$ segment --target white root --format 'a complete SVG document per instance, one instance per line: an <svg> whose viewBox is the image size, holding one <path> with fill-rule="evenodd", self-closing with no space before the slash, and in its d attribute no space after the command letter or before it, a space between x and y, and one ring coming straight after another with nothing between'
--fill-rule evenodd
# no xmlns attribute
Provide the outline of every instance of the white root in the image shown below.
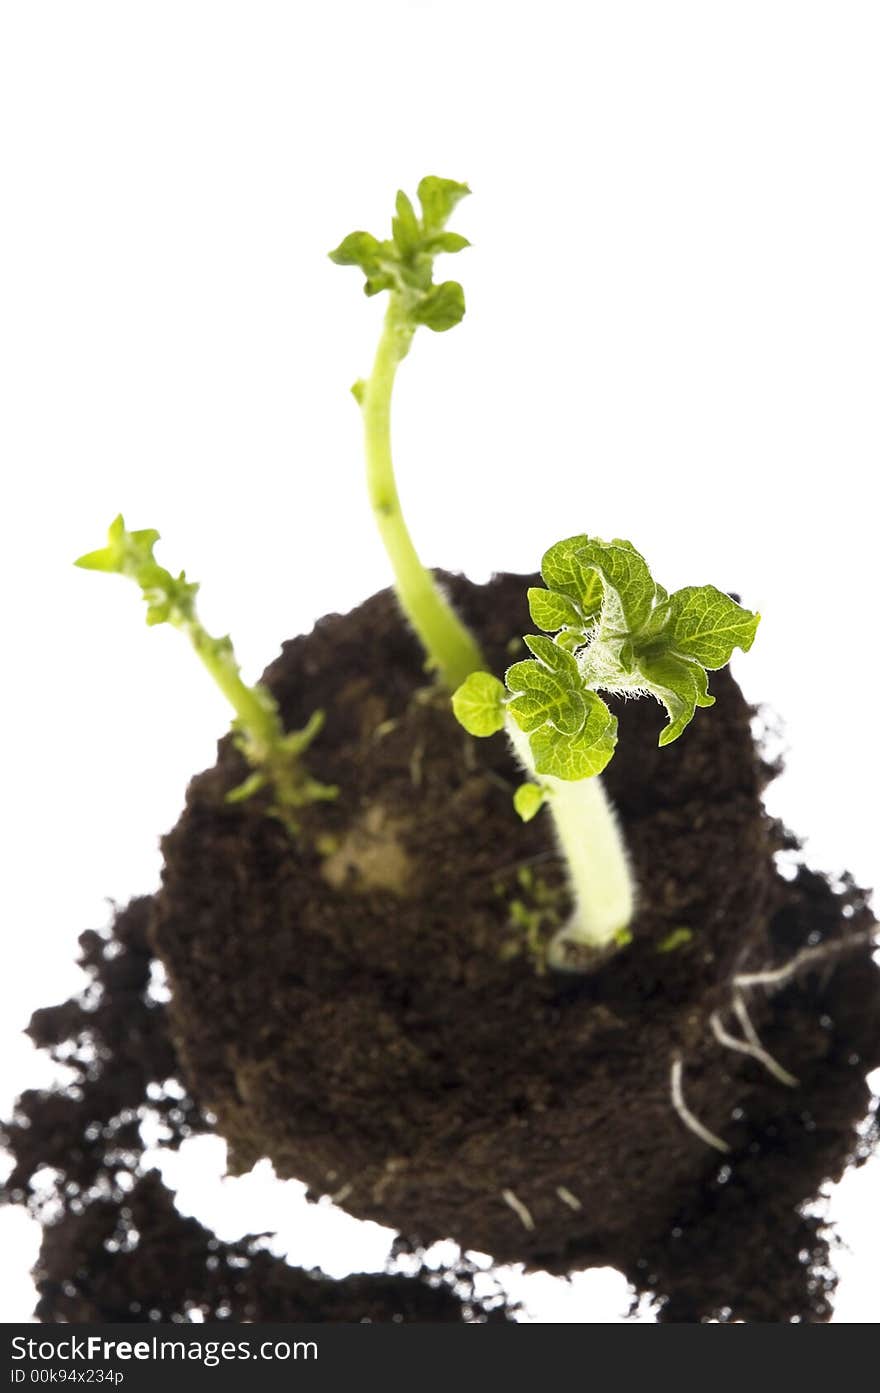
<svg viewBox="0 0 880 1393"><path fill-rule="evenodd" d="M424 743L420 742L414 749L409 762L409 770L411 782L414 788L420 788L422 781L424 753L425 753Z"/></svg>
<svg viewBox="0 0 880 1393"><path fill-rule="evenodd" d="M719 1151L726 1154L731 1151L729 1145L703 1125L688 1108L684 1100L682 1087L683 1065L681 1056L676 1056L672 1062L670 1082L672 1106L684 1125L706 1144Z"/></svg>
<svg viewBox="0 0 880 1393"><path fill-rule="evenodd" d="M747 1010L745 999L737 992L734 996L734 1010L745 1037L760 1054L765 1065L775 1077L788 1086L795 1087L799 1085L799 1079L781 1066L775 1059L763 1046Z"/></svg>
<svg viewBox="0 0 880 1393"><path fill-rule="evenodd" d="M524 1203L520 1200L512 1190L506 1189L501 1192L502 1197L517 1216L525 1229L530 1232L535 1231L535 1224L531 1213Z"/></svg>
<svg viewBox="0 0 880 1393"><path fill-rule="evenodd" d="M851 948L861 947L874 939L876 928L841 940L802 949L785 964L777 968L750 973L738 974L733 979L733 986L738 989L750 988L758 986L779 987L783 985L811 964L831 959Z"/></svg>
<svg viewBox="0 0 880 1393"><path fill-rule="evenodd" d="M579 1212L582 1208L581 1202L566 1186L557 1186L556 1193L560 1200L570 1208Z"/></svg>
<svg viewBox="0 0 880 1393"><path fill-rule="evenodd" d="M798 1087L799 1080L783 1067L763 1046L748 1012L742 991L756 987L779 988L813 964L831 962L843 952L873 942L878 930L874 928L850 936L845 939L803 948L786 963L779 967L735 975L732 980L733 996L732 1007L743 1033L743 1039L732 1035L724 1026L721 1013L716 1011L710 1016L710 1025L717 1042L725 1047L750 1056L757 1060L779 1081L789 1087ZM678 1054L672 1060L670 1084L672 1106L683 1124L706 1144L725 1154L730 1152L730 1146L701 1123L685 1104L683 1093L683 1060Z"/></svg>
<svg viewBox="0 0 880 1393"><path fill-rule="evenodd" d="M740 1039L732 1035L725 1029L719 1012L714 1012L710 1018L710 1025L718 1043L727 1048L750 1056L765 1067L778 1081L790 1087L796 1087L799 1081L779 1064L775 1059L761 1044L741 997L737 997L734 1002L734 1008L746 1038Z"/></svg>

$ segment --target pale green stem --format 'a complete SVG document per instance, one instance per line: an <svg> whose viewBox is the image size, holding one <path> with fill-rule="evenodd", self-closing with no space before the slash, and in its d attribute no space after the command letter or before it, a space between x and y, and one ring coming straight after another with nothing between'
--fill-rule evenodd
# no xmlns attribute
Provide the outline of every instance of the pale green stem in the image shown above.
<svg viewBox="0 0 880 1393"><path fill-rule="evenodd" d="M265 760L277 741L281 732L277 714L270 703L260 699L258 691L248 686L241 677L230 649L207 633L198 621L189 620L178 624L187 634L195 651L234 711L248 742L249 756L258 763Z"/></svg>
<svg viewBox="0 0 880 1393"><path fill-rule="evenodd" d="M486 669L486 662L473 636L463 625L418 556L402 514L393 468L390 423L391 400L397 367L407 354L415 328L402 311L396 293L392 293L370 378L360 385L359 397L363 416L369 497L386 551L392 564L399 601L442 684L452 692L474 671Z"/></svg>
<svg viewBox="0 0 880 1393"><path fill-rule="evenodd" d="M635 912L636 889L618 820L598 776L577 781L568 781L536 773L528 736L511 716L506 717L506 730L519 760L529 774L547 793L546 803L554 822L557 838L567 866L574 905L572 917L551 942L548 959L554 966L578 969L589 966L590 958L610 952L627 940L626 934Z"/></svg>

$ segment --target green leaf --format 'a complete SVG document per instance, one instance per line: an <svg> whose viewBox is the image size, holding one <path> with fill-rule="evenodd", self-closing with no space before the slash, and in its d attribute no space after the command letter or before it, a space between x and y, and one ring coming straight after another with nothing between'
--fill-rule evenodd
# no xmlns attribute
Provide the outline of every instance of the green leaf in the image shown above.
<svg viewBox="0 0 880 1393"><path fill-rule="evenodd" d="M539 785L532 782L525 782L518 787L513 795L514 809L524 822L530 821L538 812L546 799L547 793L546 789Z"/></svg>
<svg viewBox="0 0 880 1393"><path fill-rule="evenodd" d="M672 647L695 659L705 668L716 670L728 663L736 646L748 652L754 640L760 616L742 607L723 592L710 585L696 587L687 587L674 593L669 599L670 617L669 631Z"/></svg>
<svg viewBox="0 0 880 1393"><path fill-rule="evenodd" d="M105 548L85 554L74 563L81 568L120 574L134 579L142 585L163 583L168 573L154 561L153 550L161 535L154 529L143 529L130 532L126 529L123 517L119 513L108 529L108 543Z"/></svg>
<svg viewBox="0 0 880 1393"><path fill-rule="evenodd" d="M446 253L456 253L467 248L471 245L468 239L459 234L448 232L443 232L430 237L425 243L425 248L435 254Z"/></svg>
<svg viewBox="0 0 880 1393"><path fill-rule="evenodd" d="M696 707L707 707L714 704L714 698L708 695L706 673L696 662L674 654L666 654L641 659L641 669L646 689L665 706L670 720L661 732L658 744L663 747L678 738L694 716Z"/></svg>
<svg viewBox="0 0 880 1393"><path fill-rule="evenodd" d="M457 325L465 315L465 300L462 286L454 281L448 281L431 288L417 306L414 313L416 323L425 325L436 332L443 332Z"/></svg>
<svg viewBox="0 0 880 1393"><path fill-rule="evenodd" d="M371 297L384 291L396 288L396 282L394 274L390 271L382 271L368 276L363 289L366 296Z"/></svg>
<svg viewBox="0 0 880 1393"><path fill-rule="evenodd" d="M581 533L555 544L543 555L542 574L547 588L531 587L527 594L534 623L555 636L529 635L524 640L536 657L513 665L506 675L510 713L529 736L536 772L567 779L586 778L600 771L611 757L616 739L616 722L597 692L655 696L665 707L669 719L658 740L662 747L677 739L699 708L713 705L706 672L725 665L736 645L746 650L752 645L759 618L713 587L688 587L671 595L653 579L645 559L628 539L615 538L611 543Z"/></svg>
<svg viewBox="0 0 880 1393"><path fill-rule="evenodd" d="M690 943L694 936L690 928L682 926L672 930L659 941L656 946L656 951L663 954L673 952Z"/></svg>
<svg viewBox="0 0 880 1393"><path fill-rule="evenodd" d="M73 563L80 568L111 573L115 573L119 571L118 557L115 551L109 547L83 554Z"/></svg>
<svg viewBox="0 0 880 1393"><path fill-rule="evenodd" d="M418 216L409 197L402 190L397 193L391 240L380 240L362 229L349 234L329 256L336 264L359 267L365 275L364 293L370 297L387 290L395 297L395 308L402 325L424 325L437 332L446 331L460 322L465 312L464 292L458 282L448 281L435 286L433 280L434 259L441 253L457 253L469 246L468 239L458 233L446 230L445 223L458 201L469 192L466 185L428 175L419 185L422 216Z"/></svg>
<svg viewBox="0 0 880 1393"><path fill-rule="evenodd" d="M542 577L550 590L557 591L576 602L586 623L593 621L600 613L603 597L603 587L600 577L594 569L583 564L581 554L583 547L590 539L582 535L563 540L552 547L544 554L541 566Z"/></svg>
<svg viewBox="0 0 880 1393"><path fill-rule="evenodd" d="M603 626L613 631L634 633L646 622L654 604L656 589L645 560L628 541L616 538L611 544L581 534L558 543L546 553L542 562L542 575L549 588L560 591L577 601L587 620L595 619L601 611Z"/></svg>
<svg viewBox="0 0 880 1393"><path fill-rule="evenodd" d="M504 706L506 694L503 684L491 674L484 672L473 672L452 696L453 711L457 719L469 734L478 737L487 737L502 729L505 722L505 711Z"/></svg>
<svg viewBox="0 0 880 1393"><path fill-rule="evenodd" d="M536 663L528 662L517 665L518 671L508 679L515 693L509 704L509 711L523 731L529 734L549 722L554 728L568 735L573 735L582 728L584 720L584 705L579 693L570 691L561 686L555 676Z"/></svg>
<svg viewBox="0 0 880 1393"><path fill-rule="evenodd" d="M398 191L396 198L396 216L392 221L392 233L393 239L399 250L406 255L418 246L421 235L421 229L410 199L403 191Z"/></svg>
<svg viewBox="0 0 880 1393"><path fill-rule="evenodd" d="M347 236L334 251L329 253L330 260L339 265L356 265L367 271L378 265L382 250L380 242L367 231L355 231Z"/></svg>
<svg viewBox="0 0 880 1393"><path fill-rule="evenodd" d="M565 735L574 735L582 729L586 716L586 706L578 666L572 655L544 636L528 635L524 640L536 656L537 661L527 659L511 665L505 676L506 686L513 695L507 707L522 730L529 734L548 722Z"/></svg>
<svg viewBox="0 0 880 1393"><path fill-rule="evenodd" d="M616 540L609 544L590 538L587 545L580 553L581 564L593 566L599 575L604 587L602 614L603 625L628 634L637 633L650 614L655 600L655 586L644 558L629 543Z"/></svg>
<svg viewBox="0 0 880 1393"><path fill-rule="evenodd" d="M429 231L443 228L452 212L461 199L471 193L467 184L434 176L425 176L419 183L417 191L422 210L422 219L424 228Z"/></svg>
<svg viewBox="0 0 880 1393"><path fill-rule="evenodd" d="M263 771L254 771L241 783L226 793L225 798L226 803L236 803L246 801L263 788L267 782L267 777Z"/></svg>
<svg viewBox="0 0 880 1393"><path fill-rule="evenodd" d="M287 732L280 738L279 747L288 755L297 756L305 751L324 727L325 721L325 714L323 710L317 708L311 715L303 728ZM274 700L269 693L264 693L274 708ZM257 688L261 696L266 689Z"/></svg>
<svg viewBox="0 0 880 1393"><path fill-rule="evenodd" d="M576 661L572 655L560 647L551 639L543 635L525 635L523 641L538 660L568 683L579 686L579 670Z"/></svg>
<svg viewBox="0 0 880 1393"><path fill-rule="evenodd" d="M539 587L529 587L527 594L531 617L534 623L545 632L552 633L569 627L581 630L584 626L582 614L575 601L565 594Z"/></svg>
<svg viewBox="0 0 880 1393"><path fill-rule="evenodd" d="M580 733L569 737L546 723L530 735L530 744L536 772L543 775L550 775L566 781L576 781L594 776L602 772L613 755L617 737L617 720L599 696L592 692L585 692L586 718Z"/></svg>

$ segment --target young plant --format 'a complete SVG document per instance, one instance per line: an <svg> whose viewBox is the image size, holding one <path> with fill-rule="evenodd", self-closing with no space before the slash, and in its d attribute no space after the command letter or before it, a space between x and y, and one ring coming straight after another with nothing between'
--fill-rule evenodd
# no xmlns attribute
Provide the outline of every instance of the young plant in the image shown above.
<svg viewBox="0 0 880 1393"><path fill-rule="evenodd" d="M81 556L75 564L81 568L127 576L140 586L147 605L147 625L168 623L183 631L234 711L233 731L236 745L252 767L252 774L227 796L230 802L244 800L266 786L271 789L273 801L268 811L295 832L298 827L297 812L312 801L335 798L337 789L312 779L300 759L323 725L323 713L315 712L302 730L285 733L276 701L269 690L260 684L249 686L243 681L230 638L210 636L199 620L195 602L199 585L187 580L184 571L176 577L156 562L152 551L161 534L151 529L128 531L120 514L109 527L107 546Z"/></svg>
<svg viewBox="0 0 880 1393"><path fill-rule="evenodd" d="M620 829L599 777L615 751L618 722L598 692L653 696L665 706L669 718L658 739L662 747L677 739L700 707L711 707L707 672L727 665L735 648L750 649L760 619L713 586L690 586L670 594L651 577L647 563L629 542L617 538L610 543L583 535L561 541L548 550L541 563L545 587L529 588L531 620L545 633L524 636L532 657L512 664L503 683L487 672L475 672L454 692L453 709L459 721L473 736L488 736L504 728L531 780L516 790L515 806L524 820L533 817L546 800L568 868L575 907L571 920L554 938L548 957L555 966L585 970L629 941L637 894Z"/></svg>
<svg viewBox="0 0 880 1393"><path fill-rule="evenodd" d="M457 203L470 192L466 184L427 175L418 185L419 215L404 192L398 192L391 239L381 241L365 231L352 232L330 255L335 264L358 266L366 276L364 291L369 297L388 290L389 296L384 325L370 376L356 383L352 391L362 410L369 497L386 551L393 567L397 596L440 682L452 692L472 671L486 667L480 648L420 560L403 517L394 474L391 445L391 401L397 369L409 351L416 329L423 325L438 333L458 325L465 313L464 292L457 281L433 282L434 262L438 254L459 252L470 244L462 235L446 230L446 224Z"/></svg>

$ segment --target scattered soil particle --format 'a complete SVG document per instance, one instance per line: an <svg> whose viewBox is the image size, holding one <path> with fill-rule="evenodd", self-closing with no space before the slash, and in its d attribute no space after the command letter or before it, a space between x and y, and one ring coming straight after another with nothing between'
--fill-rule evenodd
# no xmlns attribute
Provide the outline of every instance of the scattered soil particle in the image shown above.
<svg viewBox="0 0 880 1393"><path fill-rule="evenodd" d="M866 1074L880 1063L880 981L866 937L873 922L862 893L801 868L793 881L778 873L774 857L794 841L762 808L761 792L771 774L752 738L753 713L727 671L712 676L716 701L671 748L656 747L663 713L648 700L619 705L620 747L605 780L625 828L641 896L632 947L587 980L539 973L525 939L547 937L567 912L567 889L546 813L522 826L510 806L520 776L503 738L470 741L427 683L420 654L387 591L345 616L331 615L287 646L265 675L291 728L324 708L327 726L308 755L314 775L341 788L339 801L314 806L297 843L252 803L224 802L245 771L228 738L214 768L192 780L182 820L164 842L165 873L149 932L172 982L172 1029L187 1077L218 1121L240 1169L268 1154L280 1175L304 1179L316 1195L346 1189L345 1208L423 1243L451 1236L465 1248L561 1273L609 1263L658 1299L661 1319L824 1320L834 1282L822 1226L801 1209L871 1144L859 1131L871 1107ZM734 1033L732 976L784 963L799 947L821 941L842 949L779 991L749 990L750 1017L768 1049L800 1080L797 1088L783 1087L753 1059L719 1046L709 1027L714 1011ZM483 587L449 575L443 581L498 672L522 652L527 576L499 576ZM670 1070L680 1057L687 1107L731 1148L723 1158L686 1128L670 1103Z"/></svg>
<svg viewBox="0 0 880 1393"><path fill-rule="evenodd" d="M140 1124L147 1109L161 1125L164 1146L176 1150L186 1138L213 1130L213 1124L180 1081L178 1061L168 1033L167 1009L149 988L155 962L145 934L152 901L141 897L117 915L110 934L89 931L80 936L81 962L92 980L83 995L33 1014L27 1034L70 1071L70 1083L54 1089L26 1091L18 1101L13 1119L0 1126L0 1142L11 1151L13 1167L0 1194L0 1202L24 1204L43 1223L43 1239L34 1274L38 1292L36 1316L42 1322L114 1322L185 1321L198 1311L205 1320L238 1322L443 1321L507 1319L508 1313L501 1300L477 1301L473 1291L474 1268L465 1262L444 1272L358 1274L338 1280L293 1267L264 1249L264 1235L250 1235L237 1242L222 1242L194 1219L181 1216L156 1170L144 1170Z"/></svg>

